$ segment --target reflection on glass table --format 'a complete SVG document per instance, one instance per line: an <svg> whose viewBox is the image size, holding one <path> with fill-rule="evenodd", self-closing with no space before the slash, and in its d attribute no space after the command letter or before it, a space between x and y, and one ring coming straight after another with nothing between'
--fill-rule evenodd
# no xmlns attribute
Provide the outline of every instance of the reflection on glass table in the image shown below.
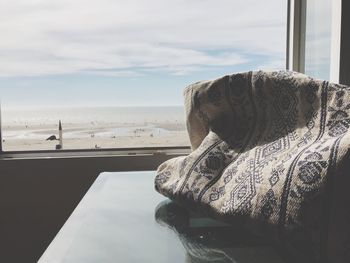
<svg viewBox="0 0 350 263"><path fill-rule="evenodd" d="M261 262L278 263L283 262L275 248L265 240L238 226L231 226L213 219L193 213L156 193L153 187L154 172L121 172L119 173L101 173L97 179L42 256L39 262L153 262L239 262L250 263Z"/></svg>
<svg viewBox="0 0 350 263"><path fill-rule="evenodd" d="M247 262L251 263L258 262L283 262L267 241L251 233L247 230L238 226L236 227L190 212L186 209L171 201L167 200L159 204L155 213L156 220L159 224L171 228L177 235L186 250L187 262Z"/></svg>

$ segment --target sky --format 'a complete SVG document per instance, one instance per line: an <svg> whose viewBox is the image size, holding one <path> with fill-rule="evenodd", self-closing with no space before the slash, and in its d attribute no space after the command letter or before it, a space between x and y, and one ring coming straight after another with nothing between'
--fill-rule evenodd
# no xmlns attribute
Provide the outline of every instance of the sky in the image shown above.
<svg viewBox="0 0 350 263"><path fill-rule="evenodd" d="M149 106L182 105L182 91L184 87L196 81L216 78L226 74L242 71L261 69L284 69L285 65L287 1L275 0L258 1L254 0L109 0L0 0L0 95L3 108L14 108L44 106Z"/></svg>

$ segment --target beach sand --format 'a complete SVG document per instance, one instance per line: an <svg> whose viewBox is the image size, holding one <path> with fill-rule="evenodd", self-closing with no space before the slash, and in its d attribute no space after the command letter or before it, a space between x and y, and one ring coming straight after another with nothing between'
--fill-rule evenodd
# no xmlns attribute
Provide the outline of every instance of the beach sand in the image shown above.
<svg viewBox="0 0 350 263"><path fill-rule="evenodd" d="M116 148L160 147L165 146L189 146L189 141L187 131L184 123L173 122L143 123L95 123L94 122L81 124L65 123L63 126L63 149L93 149ZM58 139L58 125L35 124L37 125L3 125L3 151L22 151L45 150L55 150L59 140L50 141L45 139L54 134Z"/></svg>

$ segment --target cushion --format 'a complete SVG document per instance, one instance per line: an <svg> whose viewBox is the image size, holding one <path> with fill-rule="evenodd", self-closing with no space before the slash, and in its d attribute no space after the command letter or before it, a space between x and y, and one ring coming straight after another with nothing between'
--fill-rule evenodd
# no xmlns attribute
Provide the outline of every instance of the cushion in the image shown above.
<svg viewBox="0 0 350 263"><path fill-rule="evenodd" d="M304 258L306 262L348 262L350 231L346 222L350 219L348 206L349 196L348 150L350 139L350 89L345 86L311 78L303 74L286 71L277 71L271 72L258 71L228 75L215 80L198 82L186 88L184 94L188 131L193 151L187 156L171 159L160 165L155 180L155 187L157 191L183 205L234 224L247 224L276 238L282 249L289 255L294 255L299 259Z"/></svg>

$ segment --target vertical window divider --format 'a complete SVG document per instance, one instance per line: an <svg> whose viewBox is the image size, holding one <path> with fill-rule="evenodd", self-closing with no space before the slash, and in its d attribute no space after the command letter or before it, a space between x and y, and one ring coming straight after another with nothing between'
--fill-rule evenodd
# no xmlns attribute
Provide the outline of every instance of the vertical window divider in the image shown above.
<svg viewBox="0 0 350 263"><path fill-rule="evenodd" d="M340 77L340 64L341 42L342 20L343 19L342 14L342 0L333 0L332 3L332 14L331 37L331 43L330 66L330 81L332 82L339 83Z"/></svg>
<svg viewBox="0 0 350 263"><path fill-rule="evenodd" d="M2 130L2 109L1 100L0 103L0 157L3 153L3 148L2 141L3 143Z"/></svg>
<svg viewBox="0 0 350 263"><path fill-rule="evenodd" d="M350 32L349 28L350 22L350 1L342 0L338 0L341 1L341 7L339 7L338 12L340 13L341 19L340 24L341 22L340 37L340 42L339 65L339 83L347 85L350 85L350 73L349 75L350 67L350 52L349 48L350 44Z"/></svg>
<svg viewBox="0 0 350 263"><path fill-rule="evenodd" d="M291 34L290 36L291 26L291 0L288 0L287 3L287 17L286 40L286 69L288 70L292 69L290 67L290 51L291 45L290 40Z"/></svg>
<svg viewBox="0 0 350 263"><path fill-rule="evenodd" d="M287 31L287 64L287 69L303 73L305 72L305 42L306 20L306 0L288 0Z"/></svg>

